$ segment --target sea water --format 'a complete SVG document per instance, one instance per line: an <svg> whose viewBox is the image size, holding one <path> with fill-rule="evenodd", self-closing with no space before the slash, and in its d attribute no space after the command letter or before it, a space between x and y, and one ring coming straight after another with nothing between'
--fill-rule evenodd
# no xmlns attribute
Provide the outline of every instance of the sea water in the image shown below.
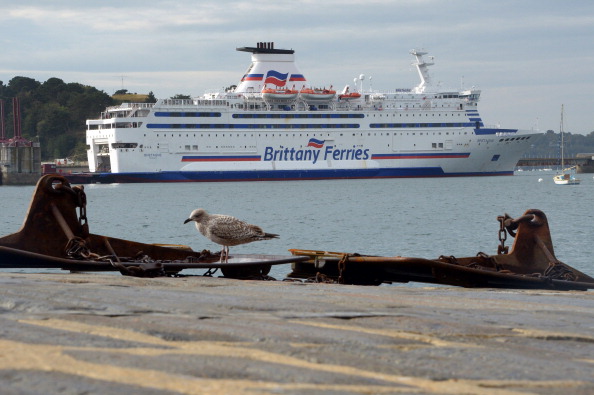
<svg viewBox="0 0 594 395"><path fill-rule="evenodd" d="M521 216L526 210L534 208L544 211L549 221L556 256L560 260L590 275L594 275L593 245L594 241L594 180L591 174L581 174L582 184L575 186L560 186L553 183L553 172L525 171L510 177L476 177L405 179L195 183L86 185L88 223L91 232L146 243L185 244L196 250L220 251L220 247L200 235L192 223L183 224L193 209L203 208L210 213L228 214L262 227L266 232L279 234L281 238L231 247L231 254L260 254L289 255L288 249L307 249L356 253L386 256L408 256L434 259L442 255L464 257L483 252L490 255L497 253L499 225L496 217L507 213L513 217ZM22 224L35 186L0 186L1 217L0 236L17 231ZM289 265L273 267L271 275L279 280L291 271ZM513 239L509 235L505 245L511 246ZM8 271L40 271L36 270L8 269Z"/></svg>

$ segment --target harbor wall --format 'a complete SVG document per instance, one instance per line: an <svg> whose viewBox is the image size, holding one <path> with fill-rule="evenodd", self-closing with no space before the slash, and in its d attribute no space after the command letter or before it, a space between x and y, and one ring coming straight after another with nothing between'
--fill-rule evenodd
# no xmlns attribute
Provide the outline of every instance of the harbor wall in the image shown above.
<svg viewBox="0 0 594 395"><path fill-rule="evenodd" d="M18 145L3 143L0 146L0 185L35 185L41 175L41 155L39 143L32 143L25 145Z"/></svg>
<svg viewBox="0 0 594 395"><path fill-rule="evenodd" d="M575 157L580 158L585 160L585 162L581 163L576 166L576 172L579 173L594 173L594 153L580 153Z"/></svg>

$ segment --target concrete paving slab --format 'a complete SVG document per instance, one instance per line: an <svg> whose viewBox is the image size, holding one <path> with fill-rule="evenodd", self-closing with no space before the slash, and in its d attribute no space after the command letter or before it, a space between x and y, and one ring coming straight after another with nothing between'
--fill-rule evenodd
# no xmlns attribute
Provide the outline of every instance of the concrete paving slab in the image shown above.
<svg viewBox="0 0 594 395"><path fill-rule="evenodd" d="M414 287L399 285L372 287L195 277L145 279L108 274L67 273L61 274L21 274L0 272L0 378L3 394L141 393L146 394L397 394L594 394L594 292L565 292L522 290L467 289L448 287Z"/></svg>

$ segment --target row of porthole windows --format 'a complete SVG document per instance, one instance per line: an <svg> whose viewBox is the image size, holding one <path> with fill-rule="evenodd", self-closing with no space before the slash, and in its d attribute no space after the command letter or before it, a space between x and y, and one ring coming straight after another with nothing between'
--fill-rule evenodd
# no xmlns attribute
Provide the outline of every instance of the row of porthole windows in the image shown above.
<svg viewBox="0 0 594 395"><path fill-rule="evenodd" d="M525 136L521 137L516 137L503 139L503 138L498 141L500 142L506 141L523 140L528 139L532 136Z"/></svg>
<svg viewBox="0 0 594 395"><path fill-rule="evenodd" d="M199 150L198 145L185 145L184 149L187 151L197 151ZM444 148L444 143L440 142L441 143L432 143L432 148ZM225 149L234 149L237 147L233 146L216 146L217 150L218 148ZM240 148L244 148L246 149L249 147L245 146L240 146ZM255 149L257 147L253 146L255 147L250 147ZM128 151L128 149L125 150Z"/></svg>
<svg viewBox="0 0 594 395"><path fill-rule="evenodd" d="M209 133L207 134L192 134L192 136L189 134L180 134L176 135L171 133L170 137L187 137L199 138L222 137L226 137L227 134L213 134ZM258 133L257 137L283 137L290 136L290 133L282 134L262 134ZM237 134L228 134L227 136L230 138L245 137L256 137L255 134L250 134L244 133L243 136L239 133ZM300 133L301 134L292 133L292 137L309 137L310 135L309 133L304 134ZM157 133L155 137L168 137L167 133L161 134ZM314 137L318 136L320 137L324 137L324 134L317 134L313 133L311 136ZM327 134L326 137L332 137L331 134ZM343 137L343 132L338 135ZM144 134L144 137L147 137L147 134ZM390 135L387 132L386 135ZM352 135L355 136L355 134Z"/></svg>
<svg viewBox="0 0 594 395"><path fill-rule="evenodd" d="M446 135L456 135L456 132L401 132L399 133L367 133L367 136L404 136L404 135L408 136L439 135L445 134ZM258 134L257 137L285 137L289 136L296 137L310 137L310 134L294 133L288 134ZM187 137L202 138L219 137L219 134L194 134L190 136L190 134L178 134L177 137ZM240 134L228 134L228 138L245 137L256 137L256 134L243 134L243 136ZM352 137L360 136L364 136L364 133L353 133ZM316 135L318 134L311 134L311 137L324 137L324 134ZM157 133L156 137L168 137L167 133L161 135ZM462 132L457 132L458 135L468 135L467 131ZM518 138L505 139L505 141L517 139L523 139L529 137ZM220 137L226 137L226 134L221 134ZM326 137L332 137L332 134L327 134ZM176 137L174 133L169 137ZM342 137L344 133L340 133L339 136ZM500 139L499 142L504 141L504 139ZM144 138L148 135L144 134Z"/></svg>
<svg viewBox="0 0 594 395"><path fill-rule="evenodd" d="M404 115L405 115L405 117L411 116L415 118L416 114L412 114L406 113L407 114L398 114L400 118ZM379 117L383 117L384 115L389 118L390 114L383 113L385 114L373 114L373 117L376 117L376 115ZM444 116L448 117L448 113L442 114L438 114L432 113L431 115L432 117L439 116ZM457 115L459 117L463 115L462 113L457 113L459 114L449 114L449 115L453 116ZM391 113L392 117L395 117L396 113ZM429 115L428 113L424 113L425 117L428 117ZM422 115L424 114L419 114L420 117L424 116ZM369 114L366 115L369 116Z"/></svg>
<svg viewBox="0 0 594 395"><path fill-rule="evenodd" d="M258 147L254 146L239 146L239 147L228 145L227 146L223 145L219 146L221 147L217 146L214 148L221 149L238 149L236 148L245 149L255 149ZM197 151L199 150L199 146L197 145L185 145L184 147L185 151ZM211 148L213 147L207 146L207 148ZM182 148L180 145L180 149Z"/></svg>

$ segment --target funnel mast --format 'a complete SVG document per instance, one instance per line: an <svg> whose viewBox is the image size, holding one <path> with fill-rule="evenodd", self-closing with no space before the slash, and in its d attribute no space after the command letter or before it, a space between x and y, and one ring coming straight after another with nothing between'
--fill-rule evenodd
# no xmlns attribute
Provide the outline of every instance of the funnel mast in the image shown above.
<svg viewBox="0 0 594 395"><path fill-rule="evenodd" d="M421 82L418 86L414 88L415 93L423 93L427 88L432 86L432 82L428 71L428 67L435 64L432 62L425 62L422 56L427 54L427 52L419 51L413 49L409 52L416 58L416 61L411 64L417 68L417 69Z"/></svg>

